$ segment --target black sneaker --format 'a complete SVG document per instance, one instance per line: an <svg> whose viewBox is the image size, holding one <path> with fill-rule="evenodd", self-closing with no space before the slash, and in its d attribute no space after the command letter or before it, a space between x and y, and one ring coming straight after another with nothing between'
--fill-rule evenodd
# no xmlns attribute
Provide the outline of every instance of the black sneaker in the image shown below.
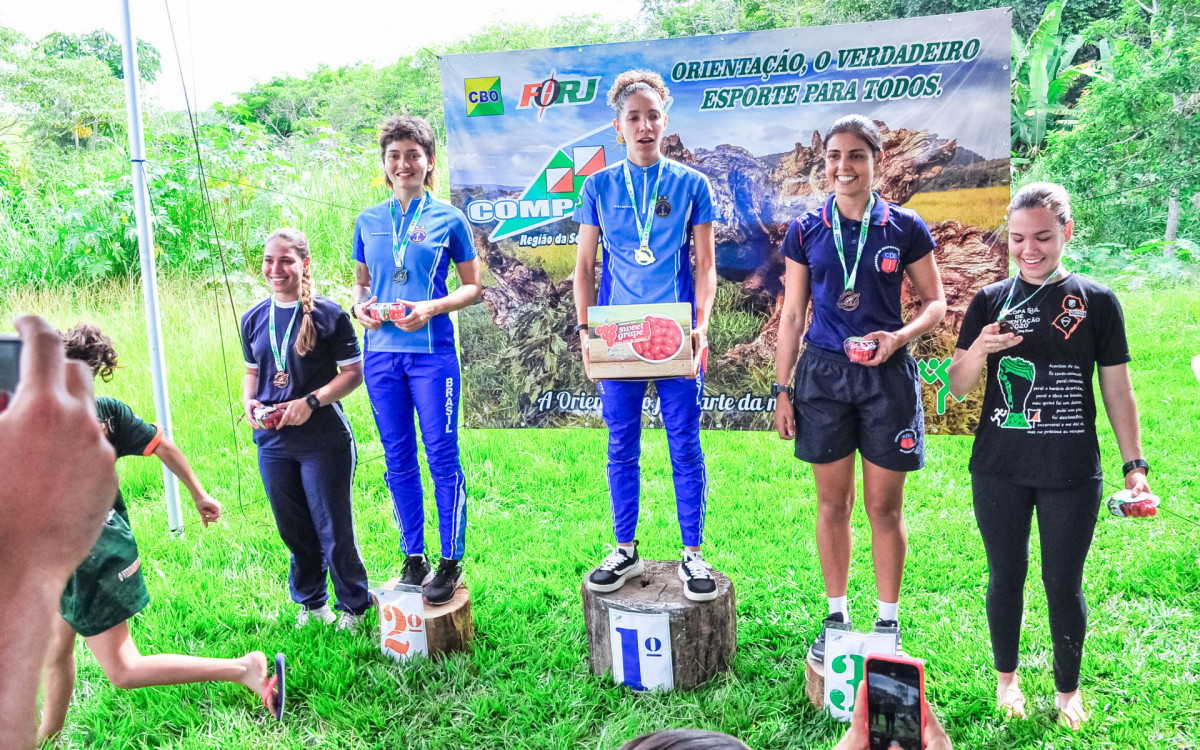
<svg viewBox="0 0 1200 750"><path fill-rule="evenodd" d="M896 652L898 656L906 656L902 649L901 634L901 630L898 621L894 620L887 620L877 619L872 632L884 634L894 634L896 638Z"/></svg>
<svg viewBox="0 0 1200 750"><path fill-rule="evenodd" d="M826 645L826 634L828 630L852 631L852 623L839 611L826 617L822 622L821 630L808 651L808 659L817 664L824 664Z"/></svg>
<svg viewBox="0 0 1200 750"><path fill-rule="evenodd" d="M716 582L710 572L712 565L704 561L700 552L685 549L678 571L679 578L684 584L684 593L686 598L693 601L708 601L717 598L717 589Z"/></svg>
<svg viewBox="0 0 1200 750"><path fill-rule="evenodd" d="M458 587L463 582L464 576L461 560L442 558L437 571L424 590L424 598L426 602L432 605L444 604L452 600Z"/></svg>
<svg viewBox="0 0 1200 750"><path fill-rule="evenodd" d="M623 586L627 578L638 576L644 572L645 568L644 562L637 553L636 547L638 543L635 539L633 543L634 550L631 558L619 547L607 556L602 562L588 577L586 583L588 590L605 593L617 590Z"/></svg>
<svg viewBox="0 0 1200 750"><path fill-rule="evenodd" d="M402 571L400 583L406 585L422 587L432 579L432 570L425 554L407 555Z"/></svg>

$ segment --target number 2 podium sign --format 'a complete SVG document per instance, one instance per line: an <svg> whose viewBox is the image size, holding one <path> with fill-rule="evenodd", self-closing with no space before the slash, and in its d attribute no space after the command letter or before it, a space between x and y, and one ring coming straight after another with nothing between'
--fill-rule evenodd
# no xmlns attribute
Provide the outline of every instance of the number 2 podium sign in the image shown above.
<svg viewBox="0 0 1200 750"><path fill-rule="evenodd" d="M371 590L376 598L380 621L380 639L381 653L399 661L407 660L416 655L428 656L428 645L424 614L424 605L420 588L405 586L403 590L379 589Z"/></svg>

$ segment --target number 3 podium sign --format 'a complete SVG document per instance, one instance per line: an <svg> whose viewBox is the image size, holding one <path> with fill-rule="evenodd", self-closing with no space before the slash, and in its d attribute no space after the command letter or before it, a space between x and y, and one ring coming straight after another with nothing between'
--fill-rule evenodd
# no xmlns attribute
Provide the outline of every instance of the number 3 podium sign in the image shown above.
<svg viewBox="0 0 1200 750"><path fill-rule="evenodd" d="M642 613L609 608L609 633L614 679L634 690L671 690L674 686L673 657L671 648L669 615L662 613Z"/></svg>
<svg viewBox="0 0 1200 750"><path fill-rule="evenodd" d="M424 615L424 605L422 595L418 587L406 587L410 590L373 589L379 608L381 653L400 661L409 659L416 655L428 656L428 649Z"/></svg>
<svg viewBox="0 0 1200 750"><path fill-rule="evenodd" d="M827 641L824 680L824 704L834 717L846 723L851 720L858 687L865 675L864 664L866 654L894 655L896 651L896 635L887 633L862 633L829 630L827 634Z"/></svg>

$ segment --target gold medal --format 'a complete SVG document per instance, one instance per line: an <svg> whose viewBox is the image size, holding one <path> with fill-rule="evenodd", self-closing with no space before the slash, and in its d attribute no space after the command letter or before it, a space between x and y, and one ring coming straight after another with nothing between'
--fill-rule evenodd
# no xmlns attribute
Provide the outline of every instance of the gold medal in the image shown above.
<svg viewBox="0 0 1200 750"><path fill-rule="evenodd" d="M285 372L277 372L273 379L274 386L281 388L286 388L290 380L289 374Z"/></svg>
<svg viewBox="0 0 1200 750"><path fill-rule="evenodd" d="M655 262L655 257L654 255L648 246L643 245L635 252L635 259L641 266L649 265Z"/></svg>

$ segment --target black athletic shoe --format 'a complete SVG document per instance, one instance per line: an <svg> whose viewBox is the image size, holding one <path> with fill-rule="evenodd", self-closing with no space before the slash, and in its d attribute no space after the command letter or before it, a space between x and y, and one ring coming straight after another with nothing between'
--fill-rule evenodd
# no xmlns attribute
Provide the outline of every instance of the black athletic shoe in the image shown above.
<svg viewBox="0 0 1200 750"><path fill-rule="evenodd" d="M684 584L684 592L687 599L694 601L708 601L717 598L717 589L716 582L710 572L712 565L704 561L699 551L693 551L685 549L678 571L679 578Z"/></svg>
<svg viewBox="0 0 1200 750"><path fill-rule="evenodd" d="M824 664L826 645L826 634L828 630L852 631L852 624L842 613L838 612L828 616L823 620L820 632L809 649L808 658L817 664Z"/></svg>
<svg viewBox="0 0 1200 750"><path fill-rule="evenodd" d="M896 638L896 651L898 656L906 656L902 649L901 634L901 630L898 621L894 620L886 620L878 619L875 623L873 630L875 633L890 634L894 634Z"/></svg>
<svg viewBox="0 0 1200 750"><path fill-rule="evenodd" d="M452 600L456 590L463 581L464 577L462 564L460 560L442 558L437 571L424 590L424 598L426 602L432 605L444 604Z"/></svg>
<svg viewBox="0 0 1200 750"><path fill-rule="evenodd" d="M588 577L586 583L588 590L605 593L617 590L623 586L627 578L638 576L644 572L645 566L636 549L638 543L635 539L633 543L634 550L631 558L618 546Z"/></svg>
<svg viewBox="0 0 1200 750"><path fill-rule="evenodd" d="M407 555L402 571L400 584L422 587L432 579L432 570L425 554Z"/></svg>

